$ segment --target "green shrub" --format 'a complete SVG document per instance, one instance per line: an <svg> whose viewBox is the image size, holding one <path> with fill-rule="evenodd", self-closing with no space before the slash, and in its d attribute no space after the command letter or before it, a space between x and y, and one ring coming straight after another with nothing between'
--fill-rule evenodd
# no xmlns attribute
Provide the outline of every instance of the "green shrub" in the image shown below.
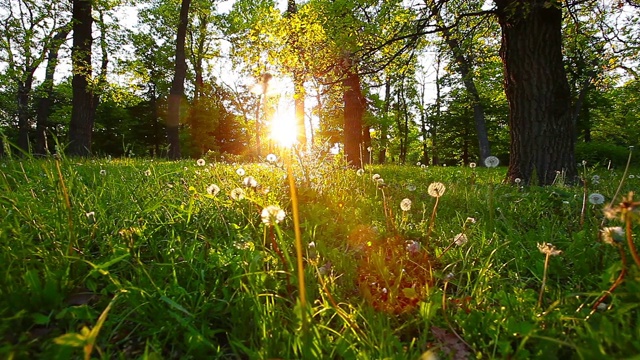
<svg viewBox="0 0 640 360"><path fill-rule="evenodd" d="M608 166L610 161L612 166L625 167L629 154L629 148L617 145L598 142L581 142L576 144L575 155L578 162L585 160L590 164L594 164L599 163L604 166ZM632 165L640 165L640 158L636 157L632 157Z"/></svg>

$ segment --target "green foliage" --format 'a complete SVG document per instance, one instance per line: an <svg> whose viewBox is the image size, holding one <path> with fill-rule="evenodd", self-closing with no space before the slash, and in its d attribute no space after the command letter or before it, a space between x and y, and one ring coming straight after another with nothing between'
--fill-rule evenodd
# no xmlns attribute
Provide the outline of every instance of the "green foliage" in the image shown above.
<svg viewBox="0 0 640 360"><path fill-rule="evenodd" d="M597 141L591 142L580 142L576 144L576 159L579 161L586 160L588 164L599 164L603 166L609 166L610 163L613 167L624 168L629 158L629 148L622 146L609 143L605 143ZM632 164L640 165L640 160L636 155L631 157Z"/></svg>

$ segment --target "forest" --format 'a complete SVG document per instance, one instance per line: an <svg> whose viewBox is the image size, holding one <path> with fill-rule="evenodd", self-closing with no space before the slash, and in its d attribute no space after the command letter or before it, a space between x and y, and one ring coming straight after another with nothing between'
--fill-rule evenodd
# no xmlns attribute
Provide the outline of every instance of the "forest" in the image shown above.
<svg viewBox="0 0 640 360"><path fill-rule="evenodd" d="M36 1L4 1L0 10L3 21L0 64L3 69L0 84L0 129L5 149L10 143L25 152L36 154L56 153L56 145L75 155L166 157L257 159L269 153L271 124L280 117L295 115L300 146L339 147L358 164L365 160L379 163L452 165L480 162L491 154L520 168L513 177L529 179L533 162L538 172L566 168L580 160L624 162L626 147L637 145L640 137L637 66L638 52L638 5L632 1L539 1L544 10L556 10L557 18L548 30L533 23L509 36L509 13L529 13L528 6L515 1L431 1L411 3L400 1L344 1L225 1L151 1L129 4L124 1L78 1L53 4ZM567 148L552 148L556 135L548 133L549 143L535 143L514 134L537 132L535 123L546 121L571 127L557 130ZM532 152L533 148L567 157L545 166L538 159L520 158L518 154ZM517 44L532 42L519 53ZM504 87L513 84L531 84L531 90L521 86ZM534 84L531 77L548 81ZM545 65L555 61L555 69Z"/></svg>
<svg viewBox="0 0 640 360"><path fill-rule="evenodd" d="M636 246L639 226L640 147L640 4L634 0L140 0L74 0L68 1L0 0L0 358L14 359L570 359L637 358L640 349L640 257Z"/></svg>

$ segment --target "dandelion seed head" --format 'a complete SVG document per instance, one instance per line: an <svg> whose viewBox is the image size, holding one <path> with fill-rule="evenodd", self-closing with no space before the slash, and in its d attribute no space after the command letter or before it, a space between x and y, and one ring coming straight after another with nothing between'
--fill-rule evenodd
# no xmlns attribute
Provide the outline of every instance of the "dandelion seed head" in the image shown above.
<svg viewBox="0 0 640 360"><path fill-rule="evenodd" d="M417 189L416 185L412 184L408 184L407 186L407 190L411 192L415 191Z"/></svg>
<svg viewBox="0 0 640 360"><path fill-rule="evenodd" d="M262 210L261 214L262 222L267 225L277 224L284 220L286 214L284 210L277 206L273 205L269 205Z"/></svg>
<svg viewBox="0 0 640 360"><path fill-rule="evenodd" d="M107 174L106 170L102 169L100 171L100 175L105 176Z"/></svg>
<svg viewBox="0 0 640 360"><path fill-rule="evenodd" d="M635 179L635 175L632 174L627 177L630 179Z"/></svg>
<svg viewBox="0 0 640 360"><path fill-rule="evenodd" d="M599 311L606 311L608 309L609 305L606 303L602 302L598 304L596 309Z"/></svg>
<svg viewBox="0 0 640 360"><path fill-rule="evenodd" d="M546 255L552 256L556 256L561 255L562 251L557 249L553 244L549 243L538 243L537 246L540 252Z"/></svg>
<svg viewBox="0 0 640 360"><path fill-rule="evenodd" d="M591 204L598 205L603 204L605 201L605 197L601 194L597 193L593 193L588 196L588 200Z"/></svg>
<svg viewBox="0 0 640 360"><path fill-rule="evenodd" d="M420 161L419 160L416 164L416 166L421 166L422 165Z"/></svg>
<svg viewBox="0 0 640 360"><path fill-rule="evenodd" d="M246 175L245 174L245 170L242 168L238 168L236 171L237 175L242 176Z"/></svg>
<svg viewBox="0 0 640 360"><path fill-rule="evenodd" d="M205 166L206 164L205 160L200 158L200 159L197 160L196 165L199 166Z"/></svg>
<svg viewBox="0 0 640 360"><path fill-rule="evenodd" d="M625 238L625 232L623 228L618 226L619 227L605 227L599 231L603 242L612 245L616 245L616 243L620 243L624 242Z"/></svg>
<svg viewBox="0 0 640 360"><path fill-rule="evenodd" d="M248 176L243 179L243 183L245 187L247 187L256 188L258 185L258 183L256 179L252 176Z"/></svg>
<svg viewBox="0 0 640 360"><path fill-rule="evenodd" d="M422 169L426 169L427 167L427 165L423 164L421 166Z"/></svg>
<svg viewBox="0 0 640 360"><path fill-rule="evenodd" d="M219 193L220 189L218 185L214 184L212 184L208 186L206 190L209 195L215 196Z"/></svg>
<svg viewBox="0 0 640 360"><path fill-rule="evenodd" d="M266 156L266 160L271 163L275 163L277 160L277 156L274 154L271 153Z"/></svg>
<svg viewBox="0 0 640 360"><path fill-rule="evenodd" d="M439 197L443 195L446 189L445 185L439 182L435 182L430 184L427 190L428 194L433 197Z"/></svg>
<svg viewBox="0 0 640 360"><path fill-rule="evenodd" d="M236 188L231 191L230 195L233 200L237 200L238 201L244 199L245 195L245 193L243 189L240 188Z"/></svg>
<svg viewBox="0 0 640 360"><path fill-rule="evenodd" d="M400 202L400 208L405 212L410 210L412 205L412 201L410 199L406 198Z"/></svg>
<svg viewBox="0 0 640 360"><path fill-rule="evenodd" d="M461 246L468 242L468 238L464 233L460 233L456 235L453 240L454 242L457 246Z"/></svg>
<svg viewBox="0 0 640 360"><path fill-rule="evenodd" d="M363 170L365 169L358 169L356 172L357 175L359 176L363 176L365 171Z"/></svg>
<svg viewBox="0 0 640 360"><path fill-rule="evenodd" d="M520 178L515 178L514 181L515 184L518 185L522 182L522 179Z"/></svg>
<svg viewBox="0 0 640 360"><path fill-rule="evenodd" d="M472 168L476 168L477 164L475 162L471 162L470 164L469 162L469 167Z"/></svg>
<svg viewBox="0 0 640 360"><path fill-rule="evenodd" d="M472 217L467 217L465 221L466 222L473 224L477 223L476 222L476 219Z"/></svg>
<svg viewBox="0 0 640 360"><path fill-rule="evenodd" d="M413 240L409 240L407 241L406 242L406 251L410 253L416 253L420 251L421 246L420 242Z"/></svg>
<svg viewBox="0 0 640 360"><path fill-rule="evenodd" d="M372 180L375 181L376 181L382 177L380 175L376 173L377 174L373 174L372 176Z"/></svg>
<svg viewBox="0 0 640 360"><path fill-rule="evenodd" d="M146 176L150 176L151 174L151 170L148 169L144 171L144 175Z"/></svg>
<svg viewBox="0 0 640 360"><path fill-rule="evenodd" d="M486 158L485 157L484 163L487 168L494 168L498 166L500 162L498 158L494 156L490 156Z"/></svg>

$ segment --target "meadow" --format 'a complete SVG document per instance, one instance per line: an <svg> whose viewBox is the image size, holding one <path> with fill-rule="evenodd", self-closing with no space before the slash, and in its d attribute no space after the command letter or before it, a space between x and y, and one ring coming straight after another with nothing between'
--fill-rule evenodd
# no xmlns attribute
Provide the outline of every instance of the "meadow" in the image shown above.
<svg viewBox="0 0 640 360"><path fill-rule="evenodd" d="M317 152L302 157L270 156L260 163L213 162L209 159L172 162L150 159L0 158L0 357L7 359L465 359L636 359L640 353L640 265L633 241L637 241L640 207L636 193L640 187L640 169L579 163L582 185L567 186L560 172L553 187L503 183L506 168L373 165L359 170L344 167L342 161ZM294 206L299 208L299 237L295 232ZM297 200L292 202L290 180L294 180Z"/></svg>

